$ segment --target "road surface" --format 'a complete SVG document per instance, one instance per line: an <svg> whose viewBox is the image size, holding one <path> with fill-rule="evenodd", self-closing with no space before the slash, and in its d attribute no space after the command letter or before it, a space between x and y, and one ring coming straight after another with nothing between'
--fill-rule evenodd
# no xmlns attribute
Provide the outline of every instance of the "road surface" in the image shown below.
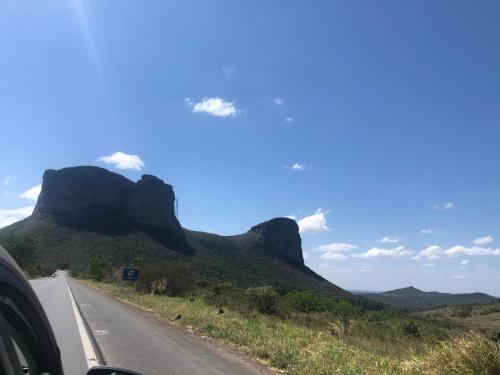
<svg viewBox="0 0 500 375"><path fill-rule="evenodd" d="M183 375L260 374L269 373L261 367L232 353L207 342L202 341L183 331L172 328L158 320L152 315L118 301L100 292L76 282L60 271L57 277L32 280L32 285L48 315L61 351L64 370L66 375L84 375L88 367L86 351L84 347L68 289L68 285L85 321L85 325L91 332L92 347L100 360L101 364L131 369L146 375Z"/></svg>

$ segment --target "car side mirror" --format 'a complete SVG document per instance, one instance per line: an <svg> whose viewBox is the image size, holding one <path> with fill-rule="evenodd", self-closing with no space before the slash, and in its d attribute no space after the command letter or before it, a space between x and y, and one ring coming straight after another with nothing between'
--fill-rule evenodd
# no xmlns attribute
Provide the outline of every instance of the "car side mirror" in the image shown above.
<svg viewBox="0 0 500 375"><path fill-rule="evenodd" d="M86 375L141 375L141 374L131 370L124 369L112 367L100 366L96 366L98 367L93 367L89 369Z"/></svg>

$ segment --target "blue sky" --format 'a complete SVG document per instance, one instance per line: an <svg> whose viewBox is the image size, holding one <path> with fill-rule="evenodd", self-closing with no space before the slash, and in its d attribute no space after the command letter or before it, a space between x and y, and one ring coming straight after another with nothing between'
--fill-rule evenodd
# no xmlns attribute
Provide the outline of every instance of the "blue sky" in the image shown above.
<svg viewBox="0 0 500 375"><path fill-rule="evenodd" d="M293 216L300 223L307 265L343 288L381 290L412 285L425 290L460 292L483 291L500 296L500 147L500 3L491 1L363 1L357 2L307 1L75 1L5 1L0 7L0 121L2 144L0 151L0 226L30 214L37 189L19 196L40 184L44 169L80 165L101 165L137 181L143 173L155 174L174 186L179 202L180 219L184 227L224 234L242 233L257 223L278 216Z"/></svg>

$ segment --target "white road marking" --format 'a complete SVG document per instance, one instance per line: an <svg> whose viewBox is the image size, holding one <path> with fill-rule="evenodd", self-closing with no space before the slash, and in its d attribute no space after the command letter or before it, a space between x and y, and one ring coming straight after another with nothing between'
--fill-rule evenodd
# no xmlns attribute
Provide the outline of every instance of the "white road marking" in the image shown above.
<svg viewBox="0 0 500 375"><path fill-rule="evenodd" d="M69 293L72 304L73 310L80 336L86 359L87 365L89 369L95 366L99 366L98 360L87 331L82 317L78 309L76 302L69 286L66 279L64 279Z"/></svg>

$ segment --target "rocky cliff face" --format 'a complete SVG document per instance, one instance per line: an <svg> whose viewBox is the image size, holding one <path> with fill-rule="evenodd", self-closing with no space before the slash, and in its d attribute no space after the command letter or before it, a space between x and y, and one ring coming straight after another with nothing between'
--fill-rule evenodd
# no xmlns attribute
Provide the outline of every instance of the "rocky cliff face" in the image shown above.
<svg viewBox="0 0 500 375"><path fill-rule="evenodd" d="M60 225L77 229L115 235L125 234L135 230L146 232L171 249L189 254L193 251L187 244L185 233L174 213L175 196L172 186L164 183L161 179L151 175L145 175L137 182L133 182L120 175L98 167L84 166L67 168L59 170L48 170L44 173L42 188L33 216L50 216ZM249 234L257 250L280 258L293 265L303 267L304 263L298 226L295 221L285 218L276 218L254 226L247 234ZM235 245L231 251L238 251L239 246Z"/></svg>
<svg viewBox="0 0 500 375"><path fill-rule="evenodd" d="M251 228L251 232L257 233L260 237L261 245L265 251L271 254L290 261L297 264L303 265L304 263L298 224L294 220L286 218L276 218L257 225Z"/></svg>
<svg viewBox="0 0 500 375"><path fill-rule="evenodd" d="M44 173L41 193L33 215L51 215L59 224L85 230L89 230L107 233L118 234L135 229L146 231L154 236L165 244L171 246L184 247L184 234L174 212L175 195L172 187L156 177L145 174L136 184L120 175L113 173L102 168L86 166L80 167L65 168L60 170L48 170Z"/></svg>

